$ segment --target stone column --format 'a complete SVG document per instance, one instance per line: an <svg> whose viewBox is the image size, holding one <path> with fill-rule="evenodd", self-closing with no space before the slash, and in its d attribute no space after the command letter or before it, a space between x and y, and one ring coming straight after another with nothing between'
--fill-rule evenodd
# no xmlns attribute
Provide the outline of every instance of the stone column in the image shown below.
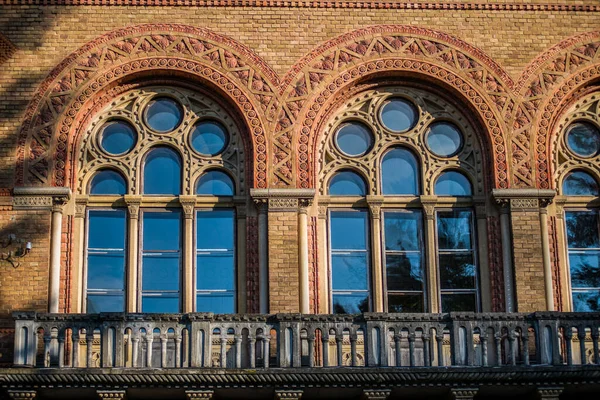
<svg viewBox="0 0 600 400"><path fill-rule="evenodd" d="M69 199L69 196L57 196L53 198L51 229L50 262L49 275L49 313L59 313L60 286L61 253L63 210L66 203Z"/></svg>
<svg viewBox="0 0 600 400"><path fill-rule="evenodd" d="M326 203L319 201L318 212L318 218L317 222L318 228L317 234L318 252L318 260L317 264L318 272L318 282L319 310L316 310L317 313L328 313L330 309L329 304L330 298L329 293L328 256L329 252L327 247L328 227L327 223L328 207Z"/></svg>
<svg viewBox="0 0 600 400"><path fill-rule="evenodd" d="M482 310L484 312L490 312L492 303L491 292L490 275L488 257L489 248L488 243L487 214L485 204L476 204L475 211L477 234L477 242L479 258L479 262L480 286L479 290L481 298Z"/></svg>
<svg viewBox="0 0 600 400"><path fill-rule="evenodd" d="M441 312L441 308L439 302L439 287L437 277L436 237L435 226L435 205L437 202L437 196L421 196L421 202L424 207L424 215L426 222L425 226L426 258L427 271L425 271L427 284L425 288L428 301L426 312L435 313Z"/></svg>
<svg viewBox="0 0 600 400"><path fill-rule="evenodd" d="M266 199L254 199L258 210L258 248L259 270L259 312L265 314L269 312L268 277L268 229L267 210L268 208Z"/></svg>
<svg viewBox="0 0 600 400"><path fill-rule="evenodd" d="M86 274L84 270L85 258L84 260L85 248L86 225L85 225L88 196L81 196L76 198L75 205L74 228L73 226L74 247L73 251L76 261L74 264L72 280L74 289L71 296L72 304L72 312L78 313L86 312L83 308L83 301L87 287Z"/></svg>
<svg viewBox="0 0 600 400"><path fill-rule="evenodd" d="M312 204L312 199L301 199L299 202L298 229L299 257L299 269L300 291L300 312L307 315L310 311L309 304L309 257L308 234L308 209Z"/></svg>
<svg viewBox="0 0 600 400"><path fill-rule="evenodd" d="M381 206L383 202L383 196L367 196L367 201L370 211L371 233L371 274L373 295L372 298L374 312L384 312L384 286L382 274L382 270L385 266L382 266L382 259L381 255L382 251L381 244Z"/></svg>
<svg viewBox="0 0 600 400"><path fill-rule="evenodd" d="M194 275L194 258L195 254L194 241L194 225L193 225L196 200L196 195L180 195L179 200L184 212L183 247L183 272L182 276L183 302L183 313L189 313L194 311L195 284Z"/></svg>
<svg viewBox="0 0 600 400"><path fill-rule="evenodd" d="M127 205L129 214L128 223L127 269L126 274L127 283L125 311L130 313L137 312L141 312L141 304L138 308L138 278L139 238L139 210L142 199L140 195L125 195L124 199Z"/></svg>
<svg viewBox="0 0 600 400"><path fill-rule="evenodd" d="M247 208L244 198L244 202L236 205L236 228L237 232L236 239L236 253L237 291L236 295L237 303L237 313L247 313L247 275L246 254L247 216Z"/></svg>
<svg viewBox="0 0 600 400"><path fill-rule="evenodd" d="M543 261L546 307L547 311L555 311L553 289L552 268L550 255L549 238L548 227L547 202L540 202L540 223L542 246Z"/></svg>
<svg viewBox="0 0 600 400"><path fill-rule="evenodd" d="M514 278L512 245L511 236L510 215L508 201L499 201L500 209L500 219L501 239L504 287L505 297L505 308L506 312L515 312L514 299Z"/></svg>

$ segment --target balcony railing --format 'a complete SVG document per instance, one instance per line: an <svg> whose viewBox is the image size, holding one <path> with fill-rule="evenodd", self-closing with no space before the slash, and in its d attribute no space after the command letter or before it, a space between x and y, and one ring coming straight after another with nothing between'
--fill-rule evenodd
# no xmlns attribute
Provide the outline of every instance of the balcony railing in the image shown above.
<svg viewBox="0 0 600 400"><path fill-rule="evenodd" d="M188 314L40 314L32 312L17 312L12 315L16 321L14 362L15 366L74 368L90 367L153 368L249 368L378 367L506 366L600 364L599 343L600 313L490 313L408 314L369 313L358 315L311 315L289 314L260 315L246 314L217 315L200 313Z"/></svg>

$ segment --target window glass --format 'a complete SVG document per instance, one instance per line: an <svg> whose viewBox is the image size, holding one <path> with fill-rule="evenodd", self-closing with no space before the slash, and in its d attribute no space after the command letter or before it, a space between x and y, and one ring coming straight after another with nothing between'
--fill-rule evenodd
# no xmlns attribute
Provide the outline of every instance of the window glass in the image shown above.
<svg viewBox="0 0 600 400"><path fill-rule="evenodd" d="M168 97L159 97L150 101L146 109L145 117L145 121L148 126L155 131L163 133L170 132L181 124L183 117L183 111L179 103Z"/></svg>
<svg viewBox="0 0 600 400"><path fill-rule="evenodd" d="M563 195L599 196L599 190L597 181L589 174L585 172L581 171L576 171L569 174L565 179L563 183Z"/></svg>
<svg viewBox="0 0 600 400"><path fill-rule="evenodd" d="M347 155L352 156L360 156L366 154L373 144L373 136L369 128L364 125L364 124L356 122L349 122L342 125L338 130L336 134L336 144L341 151Z"/></svg>
<svg viewBox="0 0 600 400"><path fill-rule="evenodd" d="M181 247L181 234L180 211L150 212L146 210L143 214L142 247L142 312L150 312L173 313L179 312L180 269Z"/></svg>
<svg viewBox="0 0 600 400"><path fill-rule="evenodd" d="M234 251L235 229L235 220L234 211L230 209L224 210L204 210L196 212L197 220L196 239L197 247L196 256L197 273L196 282L197 293L196 302L196 312L235 313L235 260Z"/></svg>
<svg viewBox="0 0 600 400"><path fill-rule="evenodd" d="M568 257L570 272L573 309L578 312L600 311L600 240L598 211L569 211L565 212L568 249Z"/></svg>
<svg viewBox="0 0 600 400"><path fill-rule="evenodd" d="M112 170L102 170L95 174L90 184L90 195L123 195L127 192L125 180L121 174Z"/></svg>
<svg viewBox="0 0 600 400"><path fill-rule="evenodd" d="M198 181L196 192L199 195L224 196L233 196L235 192L234 184L231 178L224 172L213 170L214 171L209 171L202 175Z"/></svg>
<svg viewBox="0 0 600 400"><path fill-rule="evenodd" d="M435 122L430 125L426 138L429 149L435 154L441 157L449 157L457 153L462 146L462 134L456 125L445 121Z"/></svg>
<svg viewBox="0 0 600 400"><path fill-rule="evenodd" d="M137 139L137 134L134 128L127 122L118 120L114 120L106 123L103 127L100 136L100 143L102 148L108 153L112 155L120 155L125 154L132 150L136 143Z"/></svg>
<svg viewBox="0 0 600 400"><path fill-rule="evenodd" d="M332 311L336 313L360 313L369 311L369 282L368 278L369 268L369 256L367 240L368 218L368 212L362 211L332 211L330 215L331 247Z"/></svg>
<svg viewBox="0 0 600 400"><path fill-rule="evenodd" d="M587 122L575 122L568 127L567 132L567 145L572 152L582 157L591 157L599 153L600 147L600 130L592 124Z"/></svg>
<svg viewBox="0 0 600 400"><path fill-rule="evenodd" d="M177 195L181 193L181 160L179 156L174 150L163 147L159 147L150 151L145 160L144 173L144 194L167 195Z"/></svg>
<svg viewBox="0 0 600 400"><path fill-rule="evenodd" d="M422 224L420 211L405 212L384 212L385 261L388 307L388 312L424 312L423 287L424 280L422 262Z"/></svg>
<svg viewBox="0 0 600 400"><path fill-rule="evenodd" d="M436 195L443 196L470 196L472 193L471 185L468 179L461 173L454 171L447 171L440 175L436 182L434 191Z"/></svg>
<svg viewBox="0 0 600 400"><path fill-rule="evenodd" d="M191 143L193 148L200 154L208 156L215 156L223 151L228 141L228 135L227 131L223 125L215 121L202 121L196 124L191 135Z"/></svg>
<svg viewBox="0 0 600 400"><path fill-rule="evenodd" d="M354 196L366 196L366 186L364 180L356 173L349 171L343 171L338 173L330 180L329 189L329 195Z"/></svg>
<svg viewBox="0 0 600 400"><path fill-rule="evenodd" d="M453 210L451 211L438 211L437 216L438 261L442 308L442 312L461 311L478 311L477 293L477 268L475 257L473 240L474 236L472 210Z"/></svg>
<svg viewBox="0 0 600 400"><path fill-rule="evenodd" d="M88 215L87 277L87 293L86 300L88 313L109 312L124 312L125 262L125 246L126 212L122 210L91 210Z"/></svg>
<svg viewBox="0 0 600 400"><path fill-rule="evenodd" d="M415 126L418 119L418 113L416 107L408 100L401 98L392 98L384 103L381 109L381 121L386 128L396 132L406 131L413 128Z"/></svg>
<svg viewBox="0 0 600 400"><path fill-rule="evenodd" d="M390 151L384 156L381 169L382 179L382 193L385 195L419 195L418 182L418 172L417 161L411 152L405 149L397 148Z"/></svg>

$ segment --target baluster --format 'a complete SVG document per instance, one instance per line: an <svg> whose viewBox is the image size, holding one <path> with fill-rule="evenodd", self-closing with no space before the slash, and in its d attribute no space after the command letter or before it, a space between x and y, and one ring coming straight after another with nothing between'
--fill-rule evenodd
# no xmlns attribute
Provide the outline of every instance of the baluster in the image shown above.
<svg viewBox="0 0 600 400"><path fill-rule="evenodd" d="M256 368L256 362L255 351L256 339L252 335L248 335L248 341L249 367L252 369Z"/></svg>
<svg viewBox="0 0 600 400"><path fill-rule="evenodd" d="M343 365L343 353L342 355L343 347L343 333L337 333L340 331L338 330L335 337L336 343L337 362L337 366L340 367Z"/></svg>
<svg viewBox="0 0 600 400"><path fill-rule="evenodd" d="M221 368L225 368L227 367L226 362L226 356L227 334L227 330L224 328L221 329L220 338L220 366Z"/></svg>
<svg viewBox="0 0 600 400"><path fill-rule="evenodd" d="M235 367L240 370L242 362L241 346L242 342L242 338L240 334L236 334L234 338L235 346L235 353L236 357L235 362Z"/></svg>
<svg viewBox="0 0 600 400"><path fill-rule="evenodd" d="M58 358L59 368L63 368L64 367L65 347L65 340L64 331L61 332L63 333L59 332L58 341L59 345Z"/></svg>
<svg viewBox="0 0 600 400"><path fill-rule="evenodd" d="M36 361L37 356L38 340L39 340L37 328L35 328L32 333L33 341L29 346L29 351L30 353L28 357L29 362L29 366L30 365L35 367L37 363L37 359Z"/></svg>
<svg viewBox="0 0 600 400"><path fill-rule="evenodd" d="M509 360L511 365L514 366L516 365L516 345L515 347L516 334L514 329L509 329L508 335L509 345L509 356L510 360Z"/></svg>
<svg viewBox="0 0 600 400"><path fill-rule="evenodd" d="M315 335L314 331L310 330L312 331L307 334L308 355L309 363L309 367L312 368L314 367L314 349Z"/></svg>
<svg viewBox="0 0 600 400"><path fill-rule="evenodd" d="M599 341L600 335L598 332L598 328L594 326L593 325L591 335L593 343L593 347L594 359L595 364L600 364L600 352Z"/></svg>
<svg viewBox="0 0 600 400"><path fill-rule="evenodd" d="M132 332L131 338L132 344L132 364L133 368L135 368L139 367L138 363L139 355L139 343L140 339L139 336L139 332Z"/></svg>
<svg viewBox="0 0 600 400"><path fill-rule="evenodd" d="M488 338L487 337L487 333L481 333L480 331L480 338L482 353L482 366L487 367L488 365L488 349L487 342ZM481 331L484 332L486 331Z"/></svg>
<svg viewBox="0 0 600 400"><path fill-rule="evenodd" d="M94 337L93 330L87 328L86 333L86 364L87 368L95 367L92 365L93 361L93 343Z"/></svg>
<svg viewBox="0 0 600 400"><path fill-rule="evenodd" d="M80 342L79 328L73 328L72 331L72 359L71 366L75 368L79 367L79 340Z"/></svg>
<svg viewBox="0 0 600 400"><path fill-rule="evenodd" d="M411 367L415 366L415 342L416 336L414 332L410 332L408 336L409 348L409 355L410 365Z"/></svg>
<svg viewBox="0 0 600 400"><path fill-rule="evenodd" d="M571 328L565 328L564 331L564 335L566 342L566 347L567 365L571 366L573 362L572 355L572 336L573 336Z"/></svg>
<svg viewBox="0 0 600 400"><path fill-rule="evenodd" d="M394 339L396 352L395 357L396 363L395 363L397 367L398 367L402 366L401 355L401 337L400 332L396 330L394 335Z"/></svg>
<svg viewBox="0 0 600 400"><path fill-rule="evenodd" d="M322 351L323 363L323 367L328 367L329 365L329 334L327 329L327 333L324 329L323 331L321 340L322 342Z"/></svg>
<svg viewBox="0 0 600 400"><path fill-rule="evenodd" d="M52 338L50 332L45 330L43 339L44 345L44 367L50 367L51 355L50 357L51 351L51 346Z"/></svg>
<svg viewBox="0 0 600 400"><path fill-rule="evenodd" d="M497 366L502 366L502 351L501 346L502 336L501 329L499 326L494 335L496 354L496 362Z"/></svg>
<svg viewBox="0 0 600 400"><path fill-rule="evenodd" d="M437 344L438 360L438 366L444 366L444 361L443 342L444 338L443 329L439 328L436 332L436 336L435 336Z"/></svg>
<svg viewBox="0 0 600 400"><path fill-rule="evenodd" d="M262 339L263 343L263 347L264 367L265 369L269 368L269 360L270 358L269 353L270 347L269 349L270 340L270 336L269 332L267 328L265 328L265 334L264 334Z"/></svg>
<svg viewBox="0 0 600 400"><path fill-rule="evenodd" d="M358 363L357 362L357 350L356 345L357 339L357 335L356 333L352 333L350 334L351 352L351 366L355 367Z"/></svg>
<svg viewBox="0 0 600 400"><path fill-rule="evenodd" d="M431 366L430 349L430 340L431 336L427 333L423 333L422 335L424 354L424 366L427 367Z"/></svg>
<svg viewBox="0 0 600 400"><path fill-rule="evenodd" d="M587 364L586 355L585 340L586 336L585 327L581 326L578 329L578 336L580 349L581 365L585 365Z"/></svg>
<svg viewBox="0 0 600 400"><path fill-rule="evenodd" d="M183 367L181 357L181 349L182 337L182 333L183 332L179 331L175 333L175 368L179 368Z"/></svg>
<svg viewBox="0 0 600 400"><path fill-rule="evenodd" d="M161 351L161 362L160 364L162 368L166 368L167 366L167 342L168 338L166 333L160 335Z"/></svg>
<svg viewBox="0 0 600 400"><path fill-rule="evenodd" d="M152 329L148 329L145 336L146 347L147 351L146 352L146 367L148 368L152 368L153 348L152 349L153 341L153 331Z"/></svg>
<svg viewBox="0 0 600 400"><path fill-rule="evenodd" d="M530 365L529 356L529 333L527 328L523 328L521 336L522 346L523 348L522 353L523 361L525 366L529 366Z"/></svg>

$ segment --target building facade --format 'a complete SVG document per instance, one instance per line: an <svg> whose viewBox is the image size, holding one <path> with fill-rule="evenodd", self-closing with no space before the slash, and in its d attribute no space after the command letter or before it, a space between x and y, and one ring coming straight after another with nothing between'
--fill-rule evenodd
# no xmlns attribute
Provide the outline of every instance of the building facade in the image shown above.
<svg viewBox="0 0 600 400"><path fill-rule="evenodd" d="M600 392L600 3L596 1L300 1L82 1L0 0L0 346L0 395L9 398L235 398L503 398L507 396L550 399L592 396Z"/></svg>

